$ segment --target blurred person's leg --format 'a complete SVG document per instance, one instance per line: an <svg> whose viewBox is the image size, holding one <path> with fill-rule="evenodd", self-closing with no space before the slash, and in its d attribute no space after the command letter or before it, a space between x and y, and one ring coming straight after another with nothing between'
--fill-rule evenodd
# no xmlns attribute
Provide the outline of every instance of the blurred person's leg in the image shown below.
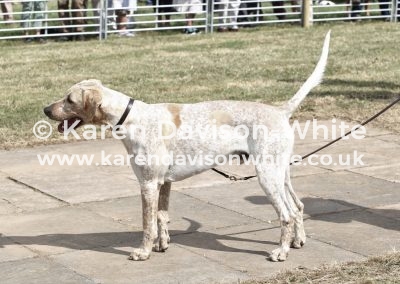
<svg viewBox="0 0 400 284"><path fill-rule="evenodd" d="M114 6L113 0L107 0L107 8L108 6L107 13L107 23L108 29L116 30L117 29L116 24L115 11L113 10Z"/></svg>
<svg viewBox="0 0 400 284"><path fill-rule="evenodd" d="M121 31L126 30L127 25L128 21L127 14L125 10L118 10L117 9L116 14L117 29Z"/></svg>
<svg viewBox="0 0 400 284"><path fill-rule="evenodd" d="M101 4L100 0L91 0L91 4L93 9L97 9L94 11L93 10L93 14L95 17L99 17L100 15L100 10Z"/></svg>
<svg viewBox="0 0 400 284"><path fill-rule="evenodd" d="M238 17L241 0L230 0L229 3L229 9L228 13L230 24L229 29L232 31L238 31L237 21L237 17Z"/></svg>
<svg viewBox="0 0 400 284"><path fill-rule="evenodd" d="M31 21L30 23L32 12L33 6L33 2L29 1L30 2L21 2L22 6L21 22L21 26L24 30L24 35L27 36L31 33L30 32L28 29L31 25ZM25 38L24 41L27 42L31 42L32 40L32 38Z"/></svg>
<svg viewBox="0 0 400 284"><path fill-rule="evenodd" d="M12 3L10 2L1 2L0 4L3 15L4 22L5 21L9 21L13 20L13 10Z"/></svg>
<svg viewBox="0 0 400 284"><path fill-rule="evenodd" d="M293 12L295 13L300 12L300 8L299 7L295 7L299 5L299 0L291 0L292 9L292 13Z"/></svg>
<svg viewBox="0 0 400 284"><path fill-rule="evenodd" d="M100 0L91 0L92 9L97 9L93 11L93 16L97 18L93 21L96 25L99 25L100 23L100 12L101 4ZM96 29L96 31L99 31L101 29L97 26Z"/></svg>
<svg viewBox="0 0 400 284"><path fill-rule="evenodd" d="M351 17L354 18L359 17L362 9L360 0L353 0L352 2L351 13Z"/></svg>
<svg viewBox="0 0 400 284"><path fill-rule="evenodd" d="M127 29L134 29L135 27L135 23L134 12L137 11L137 0L124 0L123 5L127 12L127 17L128 21L127 25Z"/></svg>
<svg viewBox="0 0 400 284"><path fill-rule="evenodd" d="M25 29L30 27L30 21L33 8L33 2L29 1L30 2L21 2L22 8L21 21L21 27Z"/></svg>
<svg viewBox="0 0 400 284"><path fill-rule="evenodd" d="M123 10L117 10L115 11L116 15L117 30L119 31L119 35L125 37L131 37L135 36L135 34L128 31L127 32L128 21L129 23L128 19L129 11L127 10L121 9Z"/></svg>
<svg viewBox="0 0 400 284"><path fill-rule="evenodd" d="M397 11L397 21L400 21L400 1L398 2Z"/></svg>
<svg viewBox="0 0 400 284"><path fill-rule="evenodd" d="M389 6L388 2L390 1L386 0L379 0L379 7L381 11L381 15L386 16L390 16Z"/></svg>
<svg viewBox="0 0 400 284"><path fill-rule="evenodd" d="M58 10L60 10L60 12L58 14L59 18L70 18L70 15L69 0L58 0ZM63 19L65 20L61 20L64 27L63 27L61 32L63 33L67 33L69 32L69 28L68 27L71 23L72 22L68 19Z"/></svg>
<svg viewBox="0 0 400 284"><path fill-rule="evenodd" d="M220 16L219 23L220 24L221 24L216 31L223 32L227 31L227 25L226 27L228 15L229 0L219 0L218 10L220 10L219 13L219 18Z"/></svg>
<svg viewBox="0 0 400 284"><path fill-rule="evenodd" d="M42 1L35 1L34 4L34 11L36 12L34 16L35 21L36 20L33 24L34 27L36 27L36 35L40 35L41 34L41 30L43 26L43 21L45 17L46 2ZM42 38L38 38L38 40L39 42L43 43L46 41Z"/></svg>
<svg viewBox="0 0 400 284"><path fill-rule="evenodd" d="M287 12L286 11L282 6L284 6L284 1L272 1L273 11L275 14L279 14L275 16L280 20L284 20L286 17L286 15L283 15Z"/></svg>
<svg viewBox="0 0 400 284"><path fill-rule="evenodd" d="M86 13L85 9L87 8L87 0L72 0L72 4L71 8L74 10L78 10L73 12L72 11L72 16L77 19L75 19L73 20L73 24L79 26L75 28L76 33L77 32L82 32L84 31L84 27L82 25L86 24L86 20L82 18L86 17ZM78 38L81 39L82 39L82 37Z"/></svg>

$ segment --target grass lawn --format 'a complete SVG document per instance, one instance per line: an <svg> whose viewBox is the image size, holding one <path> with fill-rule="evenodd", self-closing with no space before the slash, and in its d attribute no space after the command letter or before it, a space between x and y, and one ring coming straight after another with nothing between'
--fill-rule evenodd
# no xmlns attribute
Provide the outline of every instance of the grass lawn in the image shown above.
<svg viewBox="0 0 400 284"><path fill-rule="evenodd" d="M400 253L398 252L385 255L385 256L372 257L363 262L350 262L343 264L331 266L323 266L317 269L310 270L306 269L297 269L293 271L284 272L277 275L273 278L257 281L247 281L242 284L257 284L310 283L348 283L370 284L387 283L399 283L400 279Z"/></svg>
<svg viewBox="0 0 400 284"><path fill-rule="evenodd" d="M296 25L272 25L249 29L242 29L239 33L213 34L203 34L196 36L166 33L140 33L134 38L125 39L113 37L103 42L96 41L57 43L52 41L43 45L34 44L28 45L18 41L0 41L0 149L61 142L59 134L55 132L50 140L44 142L35 138L32 133L32 127L37 121L46 119L42 111L44 106L61 97L70 86L84 79L93 78L101 80L105 85L128 94L136 99L151 103L162 102L193 102L224 99L257 101L274 104L279 104L289 99L309 76L319 57L325 33L332 28L330 56L324 83L313 91L294 116L302 120L314 118L330 119L334 117L354 121L361 121L373 114L395 98L400 92L400 65L399 46L400 30L398 24L380 22L318 24L309 29L303 29ZM372 124L400 133L400 106L396 106Z"/></svg>

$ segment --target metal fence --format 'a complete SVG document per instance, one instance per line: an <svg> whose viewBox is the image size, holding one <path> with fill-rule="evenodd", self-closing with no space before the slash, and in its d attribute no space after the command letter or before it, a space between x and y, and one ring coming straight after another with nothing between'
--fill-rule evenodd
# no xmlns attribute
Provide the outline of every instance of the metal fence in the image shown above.
<svg viewBox="0 0 400 284"><path fill-rule="evenodd" d="M244 28L275 23L296 23L300 25L307 26L317 22L336 21L348 21L379 20L395 22L400 18L400 0L338 0L334 1L326 0L307 0L89 0L0 0L1 9L0 20L0 39L23 39L27 41L50 38L57 40L66 40L91 38L105 39L109 36L134 36L137 32L158 31L176 31L194 34L198 32L233 31Z"/></svg>

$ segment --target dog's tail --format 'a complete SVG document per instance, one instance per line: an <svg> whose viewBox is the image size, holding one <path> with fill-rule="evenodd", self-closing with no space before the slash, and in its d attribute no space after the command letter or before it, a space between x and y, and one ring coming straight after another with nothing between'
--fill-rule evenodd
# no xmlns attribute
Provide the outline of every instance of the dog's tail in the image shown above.
<svg viewBox="0 0 400 284"><path fill-rule="evenodd" d="M283 107L285 111L287 117L290 118L293 112L295 111L306 96L313 88L319 85L322 80L328 57L329 50L330 34L330 30L326 35L321 55L319 60L312 74L311 75L298 91Z"/></svg>

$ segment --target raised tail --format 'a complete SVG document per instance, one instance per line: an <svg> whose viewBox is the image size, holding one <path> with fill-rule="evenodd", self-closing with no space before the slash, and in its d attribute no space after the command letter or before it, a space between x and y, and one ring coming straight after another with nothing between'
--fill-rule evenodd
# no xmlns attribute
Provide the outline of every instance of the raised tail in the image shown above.
<svg viewBox="0 0 400 284"><path fill-rule="evenodd" d="M282 107L285 111L288 118L290 118L293 113L311 90L320 84L322 80L328 57L329 50L330 34L331 31L328 31L325 38L323 47L321 55L319 60L312 74L293 97Z"/></svg>

